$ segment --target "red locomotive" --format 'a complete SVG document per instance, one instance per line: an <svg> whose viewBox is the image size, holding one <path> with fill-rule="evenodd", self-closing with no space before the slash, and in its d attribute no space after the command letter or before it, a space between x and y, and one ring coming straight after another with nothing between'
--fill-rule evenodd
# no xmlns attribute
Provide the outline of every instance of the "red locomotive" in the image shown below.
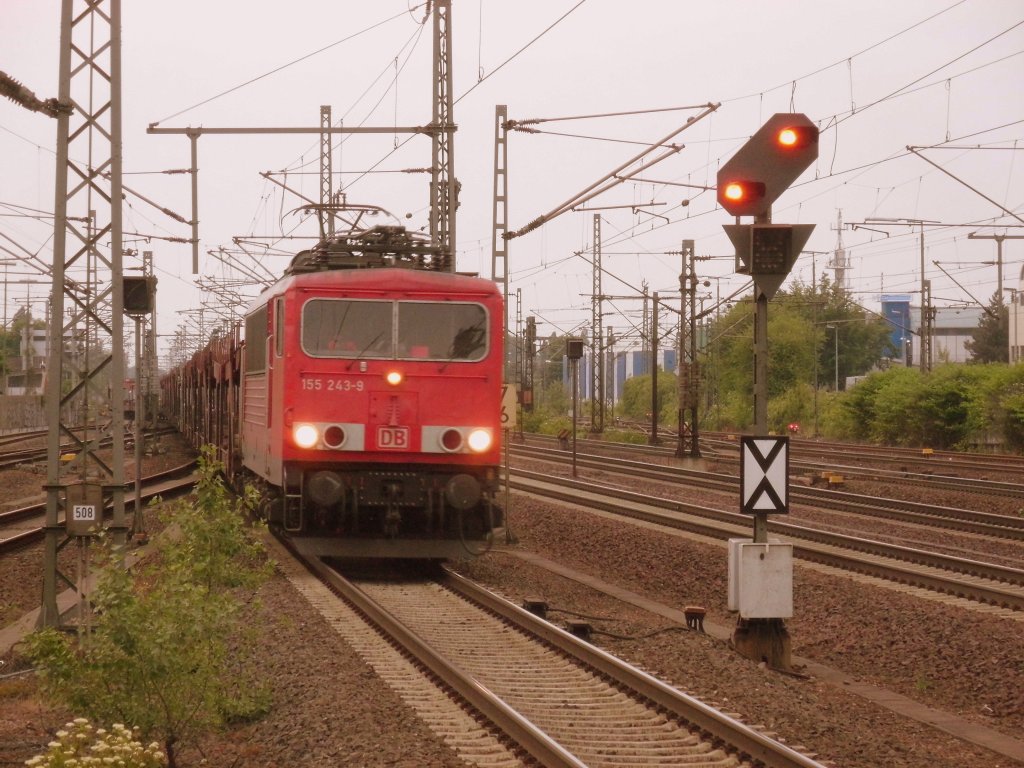
<svg viewBox="0 0 1024 768"><path fill-rule="evenodd" d="M218 340L164 380L164 407L192 442L217 444L229 472L260 488L265 514L309 550L322 555L374 557L447 558L479 553L503 517L495 502L501 446L500 418L503 360L503 300L496 284L489 280L430 269L431 248L396 226L336 237L297 255L281 280L263 292L245 313L245 342Z"/></svg>

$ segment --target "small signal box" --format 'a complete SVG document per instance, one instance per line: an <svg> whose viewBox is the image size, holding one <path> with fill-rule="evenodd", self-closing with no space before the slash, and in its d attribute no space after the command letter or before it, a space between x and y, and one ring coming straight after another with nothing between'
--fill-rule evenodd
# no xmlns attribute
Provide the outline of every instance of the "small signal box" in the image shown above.
<svg viewBox="0 0 1024 768"><path fill-rule="evenodd" d="M584 342L582 338L576 337L573 337L566 339L566 357L571 360L578 360L582 358L584 353Z"/></svg>

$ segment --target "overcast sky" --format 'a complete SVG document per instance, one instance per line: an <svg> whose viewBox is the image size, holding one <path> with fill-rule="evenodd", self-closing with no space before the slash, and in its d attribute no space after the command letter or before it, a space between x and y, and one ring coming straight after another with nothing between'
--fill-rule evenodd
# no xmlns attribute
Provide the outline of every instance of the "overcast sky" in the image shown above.
<svg viewBox="0 0 1024 768"><path fill-rule="evenodd" d="M711 102L722 106L677 136L686 149L638 175L652 181L714 186L716 170L773 112L802 111L821 127L820 158L773 207L776 223L814 223L815 232L791 275L808 283L830 266L840 236L850 258L849 285L854 301L877 311L880 293L920 294L919 232L894 225L836 232L837 221L860 222L872 217L922 219L977 227L926 226L926 271L938 306L988 302L997 285L994 240L968 240L968 233L1021 235L1024 209L1024 5L1018 0L723 2L579 0L452 0L457 175L462 185L458 221L458 268L490 277L494 105L507 104L510 119L551 118L687 107L632 116L542 123L543 134L512 133L509 138L509 227L514 230L556 207L642 150L638 143L657 142ZM123 114L125 184L189 219L189 177L155 172L188 167L190 145L183 136L147 136L146 127L318 126L321 104L347 125L422 125L431 121L431 27L415 0L180 1L175 3L123 2ZM207 254L241 236L290 252L310 243L281 235L316 235L316 223L297 212L302 202L258 174L288 170L287 184L318 199L318 136L202 137L199 142L201 274L230 280L237 275ZM694 239L701 272L723 296L740 286L721 225L732 221L708 192L668 184L628 182L586 204L601 209L606 294L633 297L643 284L664 294L678 291L680 240ZM537 314L541 333L569 331L590 318L592 211L566 214L509 244L510 288L521 290L523 315ZM53 211L55 120L0 101L0 247L29 249L49 261L52 221L31 219L10 205ZM430 165L430 138L388 135L351 135L334 153L333 164L350 202L380 205L412 229L427 226L429 174L396 172ZM60 2L56 0L2 0L0 68L44 98L57 95ZM192 282L190 246L126 234L125 246L156 253L161 335L171 334L201 299ZM124 230L152 237L190 237L190 230L130 195ZM8 316L30 297L37 315L43 313L48 284L8 284ZM1024 240L1004 242L1004 286L1017 288L1024 255ZM604 324L624 330L638 321L639 302L624 297L613 302ZM267 255L263 264L279 274L288 258ZM933 147L920 151L952 176L907 151L907 145Z"/></svg>

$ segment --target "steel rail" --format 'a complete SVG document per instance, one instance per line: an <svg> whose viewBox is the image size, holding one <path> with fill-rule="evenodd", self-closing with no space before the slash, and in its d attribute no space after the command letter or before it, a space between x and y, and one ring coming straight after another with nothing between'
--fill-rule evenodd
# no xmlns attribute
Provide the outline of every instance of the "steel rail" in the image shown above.
<svg viewBox="0 0 1024 768"><path fill-rule="evenodd" d="M919 482L928 488L939 488L978 493L987 493L1024 497L1024 484L976 478L968 478L938 474L930 468L928 472L916 472L828 463L827 469L841 471L844 476L905 482ZM676 447L644 445L581 439L579 444L589 447L617 450L668 458L676 455ZM804 448L795 449L790 464L791 469L818 471L825 468L821 459L814 461L795 457L796 451ZM729 447L735 455L717 454L714 460L734 463L739 461L739 443L732 441L713 441L717 444ZM936 470L942 467L941 463L930 459L902 457L898 460L932 465ZM547 436L531 435L531 439L555 440ZM984 469L995 472L996 466L986 464ZM1012 472L1013 467L999 467L1002 472ZM968 469L970 465L961 465L957 468Z"/></svg>
<svg viewBox="0 0 1024 768"><path fill-rule="evenodd" d="M1019 586L1024 584L1024 570L939 555L919 550L818 531L773 521L772 532L810 540L811 544L793 541L795 556L857 572L921 586L988 604L1024 611L1024 591L1001 587L975 584L902 566L899 559L924 567L934 567ZM517 472L510 480L511 489L538 495L696 533L720 540L732 537L749 537L750 521L748 516L583 482L550 477L539 473ZM822 549L825 545L898 561L883 563Z"/></svg>
<svg viewBox="0 0 1024 768"><path fill-rule="evenodd" d="M889 520L896 519L906 522L1024 541L1024 517L939 506L908 501L868 496L835 490L791 486L789 493L790 499L813 505L828 503L832 510L842 510ZM593 454L585 454L576 458L579 466L606 470L618 468L634 477L644 477L664 482L699 482L702 487L738 493L739 479L734 476L679 467L654 466L642 462ZM565 462L564 450L517 446L513 449L516 455Z"/></svg>
<svg viewBox="0 0 1024 768"><path fill-rule="evenodd" d="M194 486L196 479L194 474L196 463L190 462L143 478L142 500L147 502L158 496L168 498L184 494ZM8 537L0 538L0 555L42 540L45 534L45 528L40 526ZM38 503L6 512L0 514L0 525L13 523L26 518L45 515L45 499ZM134 505L134 499L126 499L126 508L131 509Z"/></svg>
<svg viewBox="0 0 1024 768"><path fill-rule="evenodd" d="M297 552L311 571L389 637L393 639L423 667L513 740L527 753L541 764L550 768L587 768L583 763L480 683L434 651L428 644L353 584L317 558L308 558Z"/></svg>
<svg viewBox="0 0 1024 768"><path fill-rule="evenodd" d="M0 451L0 470L15 467L21 464L47 459L47 450L44 446L40 448L29 448L16 451ZM167 428L151 430L146 432L146 437L159 436L177 431ZM69 441L60 444L61 453L77 450L79 443ZM113 438L106 437L97 442L97 447L102 448L110 447ZM20 439L33 439L40 436L45 437L47 433L27 433ZM125 439L134 439L134 434L126 434Z"/></svg>
<svg viewBox="0 0 1024 768"><path fill-rule="evenodd" d="M446 567L443 584L458 594L482 606L502 619L543 640L555 648L646 699L697 730L704 738L723 745L729 752L738 751L741 757L772 768L823 768L822 764L798 752L612 655L588 643L502 598Z"/></svg>

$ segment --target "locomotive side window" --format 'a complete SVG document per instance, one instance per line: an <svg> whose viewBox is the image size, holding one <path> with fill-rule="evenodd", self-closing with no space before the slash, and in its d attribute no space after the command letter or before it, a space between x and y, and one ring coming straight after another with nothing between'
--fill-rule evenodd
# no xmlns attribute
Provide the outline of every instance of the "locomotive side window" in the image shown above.
<svg viewBox="0 0 1024 768"><path fill-rule="evenodd" d="M275 357L281 357L284 353L284 301L283 297L278 297L274 303L274 319Z"/></svg>
<svg viewBox="0 0 1024 768"><path fill-rule="evenodd" d="M469 303L439 302L398 302L398 358L403 359L424 359L450 361L478 361L484 359L487 353L487 311L482 305Z"/></svg>
<svg viewBox="0 0 1024 768"><path fill-rule="evenodd" d="M264 306L245 318L245 336L246 340L245 367L246 373L263 372L266 368L267 340L268 336L267 327L267 308Z"/></svg>
<svg viewBox="0 0 1024 768"><path fill-rule="evenodd" d="M302 345L305 352L312 356L361 359L393 357L393 304L389 301L325 299L311 299L304 304L302 314Z"/></svg>

